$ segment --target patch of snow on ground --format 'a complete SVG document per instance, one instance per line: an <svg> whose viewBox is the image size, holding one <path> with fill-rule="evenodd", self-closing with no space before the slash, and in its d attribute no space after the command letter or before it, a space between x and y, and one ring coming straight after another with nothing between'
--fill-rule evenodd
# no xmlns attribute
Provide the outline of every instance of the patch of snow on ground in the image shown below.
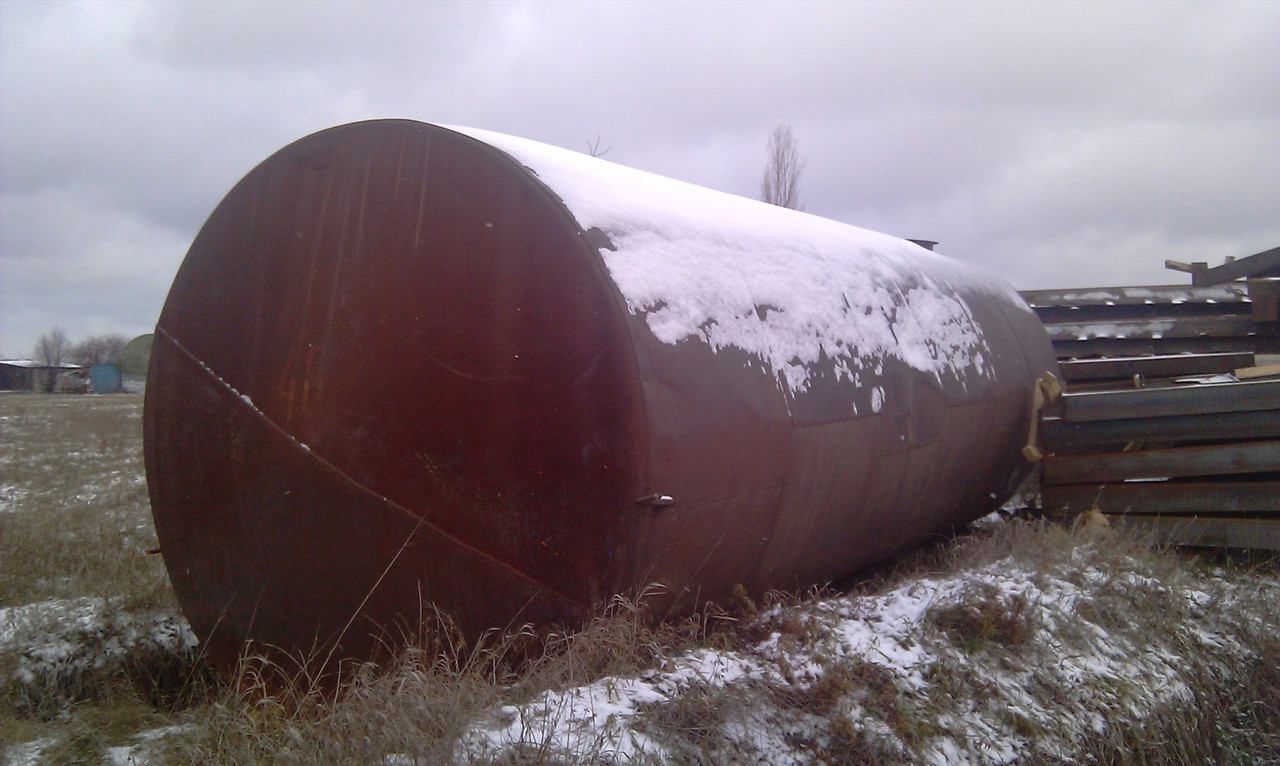
<svg viewBox="0 0 1280 766"><path fill-rule="evenodd" d="M877 595L832 598L767 610L755 623L765 638L744 652L694 651L634 678L604 678L589 685L545 693L525 705L504 707L474 727L460 745L460 759L534 753L546 758L591 756L592 762L621 763L641 756L657 762L682 762L682 752L738 763L808 763L814 752L839 752L832 744L842 737L855 760L890 754L932 764L1004 764L1026 759L1068 760L1081 742L1113 726L1127 725L1163 705L1189 699L1190 691L1180 675L1179 649L1194 641L1229 652L1213 616L1201 607L1224 594L1161 583L1137 571L1116 571L1113 562L1096 562L1087 544L1072 554L1070 565L1041 570L1012 558L938 579L912 579ZM1094 606L1100 592L1186 604L1176 629L1165 634ZM683 728L657 725L673 710L696 719ZM1280 592L1280 583L1270 580L1259 585Z"/></svg>
<svg viewBox="0 0 1280 766"><path fill-rule="evenodd" d="M165 762L164 757L156 753L156 746L168 737L179 735L196 729L195 725L172 725L142 731L132 736L133 744L109 747L106 751L107 762L112 766L148 766Z"/></svg>
<svg viewBox="0 0 1280 766"><path fill-rule="evenodd" d="M24 501L28 494L26 489L17 485L8 483L0 483L0 512L12 512L16 511L20 503Z"/></svg>
<svg viewBox="0 0 1280 766"><path fill-rule="evenodd" d="M4 750L2 754L4 759L1 763L5 766L39 766L43 761L42 756L45 749L53 744L52 740L43 738L27 742L10 744Z"/></svg>
<svg viewBox="0 0 1280 766"><path fill-rule="evenodd" d="M145 730L131 736L132 744L120 745L107 747L104 752L105 762L111 766L149 766L166 762L163 756L157 753L157 746L167 737L178 735L195 730L194 725L174 725ZM3 753L3 758L0 762L4 766L35 766L46 762L44 751L55 743L50 739L36 739L28 742L10 745Z"/></svg>
<svg viewBox="0 0 1280 766"><path fill-rule="evenodd" d="M16 658L9 672L12 679L22 684L50 683L52 679L66 678L107 667L131 652L152 648L169 653L195 648L197 642L185 619L179 615L161 611L133 612L123 611L103 598L83 597L74 599L48 601L17 607L0 608L0 653Z"/></svg>
<svg viewBox="0 0 1280 766"><path fill-rule="evenodd" d="M664 751L655 739L631 726L637 715L647 708L676 700L694 687L719 687L763 678L764 671L750 659L727 653L703 649L673 660L667 669L647 673L638 678L606 678L592 684L559 692L546 691L527 705L502 707L490 722L475 728L464 739L463 748L468 754L491 756L507 750L536 750L560 754L598 754L606 758L624 762L642 755L661 755Z"/></svg>

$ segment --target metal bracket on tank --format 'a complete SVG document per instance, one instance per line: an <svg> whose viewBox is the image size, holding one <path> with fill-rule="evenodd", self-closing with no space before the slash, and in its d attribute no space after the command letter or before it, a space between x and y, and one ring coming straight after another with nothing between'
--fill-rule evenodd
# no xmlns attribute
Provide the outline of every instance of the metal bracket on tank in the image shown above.
<svg viewBox="0 0 1280 766"><path fill-rule="evenodd" d="M673 505L676 501L671 496L659 493L654 493L637 499L636 503L640 505L647 505L653 507L667 507Z"/></svg>
<svg viewBox="0 0 1280 766"><path fill-rule="evenodd" d="M1038 433L1038 428L1041 415L1045 408L1051 405L1062 396L1063 390L1061 383L1051 372L1046 372L1036 380L1033 390L1028 440L1022 451L1023 456L1030 462L1037 463L1043 460L1044 454L1039 444Z"/></svg>

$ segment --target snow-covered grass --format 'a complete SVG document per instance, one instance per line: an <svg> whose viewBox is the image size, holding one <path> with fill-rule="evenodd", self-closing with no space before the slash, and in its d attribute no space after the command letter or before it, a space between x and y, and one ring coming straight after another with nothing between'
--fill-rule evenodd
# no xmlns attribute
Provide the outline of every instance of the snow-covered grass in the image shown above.
<svg viewBox="0 0 1280 766"><path fill-rule="evenodd" d="M1274 559L1193 556L1107 529L1072 530L1020 517L991 517L966 534L859 579L852 591L771 596L758 606L744 595L730 612L709 610L680 622L653 625L644 614L644 595L616 601L602 618L576 634L536 637L523 632L467 647L442 619L396 667L359 669L339 695L302 679L285 685L265 660L249 658L229 684L210 677L168 592L144 576L159 561L141 551L154 543L142 487L137 398L1 396L3 509L0 558L25 562L0 592L0 763L310 763L399 765L450 763L787 763L984 764L1023 763L1280 763L1280 571ZM37 562L42 547L85 559L67 573ZM121 570L120 555L143 562Z"/></svg>
<svg viewBox="0 0 1280 766"><path fill-rule="evenodd" d="M543 654L513 671L520 640L495 644L477 653L428 652L408 657L398 668L357 679L337 701L315 692L231 697L200 729L170 741L179 760L239 762L377 763L759 764L1264 763L1280 761L1280 588L1274 561L1255 565L1190 557L1117 532L1069 530L1039 521L1004 519L903 562L894 571L862 582L854 592L774 597L758 611L744 598L737 614L710 612L682 623L653 626L645 619L642 601L617 600L612 612L579 634L553 638Z"/></svg>
<svg viewBox="0 0 1280 766"><path fill-rule="evenodd" d="M918 562L895 577L853 595L831 595L775 604L738 628L728 649L692 648L638 674L546 691L527 703L500 708L464 736L458 752L497 761L530 748L573 762L746 763L1019 763L1122 762L1200 763L1221 757L1254 762L1280 758L1280 582L1270 574L1203 565L1132 538L1067 531L1042 523L1006 521L996 529L960 540L939 563Z"/></svg>
<svg viewBox="0 0 1280 766"><path fill-rule="evenodd" d="M18 742L5 754L9 761L26 762L20 753L29 752L32 762L93 762L103 749L130 737L139 727L163 723L164 715L209 677L199 662L187 624L179 615L160 557L145 553L157 545L146 490L142 456L141 395L86 396L7 394L0 396L0 743Z"/></svg>
<svg viewBox="0 0 1280 766"><path fill-rule="evenodd" d="M20 716L55 716L69 702L110 696L123 681L155 702L182 692L191 672L198 672L196 640L182 616L166 610L125 610L122 603L91 597L82 597L0 608L0 668L8 701Z"/></svg>

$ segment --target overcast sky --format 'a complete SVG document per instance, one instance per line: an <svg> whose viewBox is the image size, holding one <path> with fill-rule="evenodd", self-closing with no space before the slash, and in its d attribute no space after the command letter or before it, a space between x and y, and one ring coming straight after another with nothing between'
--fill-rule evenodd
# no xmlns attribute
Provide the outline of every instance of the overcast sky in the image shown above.
<svg viewBox="0 0 1280 766"><path fill-rule="evenodd" d="M253 166L287 143L317 130L362 118L401 117L496 130L585 152L598 139L609 160L745 196L757 197L770 128L789 123L807 162L800 193L808 212L905 237L940 240L940 251L999 272L1018 289L1188 282L1188 277L1163 269L1164 258L1217 262L1280 244L1280 2L1145 3L496 3L29 3L5 0L0 1L0 356L27 357L40 333L60 325L75 342L93 334L150 332L188 245L219 200Z"/></svg>

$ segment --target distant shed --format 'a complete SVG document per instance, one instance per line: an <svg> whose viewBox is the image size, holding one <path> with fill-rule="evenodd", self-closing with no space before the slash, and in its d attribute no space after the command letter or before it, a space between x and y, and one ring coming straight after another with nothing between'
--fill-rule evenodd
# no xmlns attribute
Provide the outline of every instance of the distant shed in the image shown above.
<svg viewBox="0 0 1280 766"><path fill-rule="evenodd" d="M47 391L52 378L63 373L80 369L77 365L63 364L55 367L33 360L13 359L11 360L0 360L0 391Z"/></svg>
<svg viewBox="0 0 1280 766"><path fill-rule="evenodd" d="M90 369L91 389L94 394L117 393L122 390L122 376L118 367L114 364L95 364Z"/></svg>

